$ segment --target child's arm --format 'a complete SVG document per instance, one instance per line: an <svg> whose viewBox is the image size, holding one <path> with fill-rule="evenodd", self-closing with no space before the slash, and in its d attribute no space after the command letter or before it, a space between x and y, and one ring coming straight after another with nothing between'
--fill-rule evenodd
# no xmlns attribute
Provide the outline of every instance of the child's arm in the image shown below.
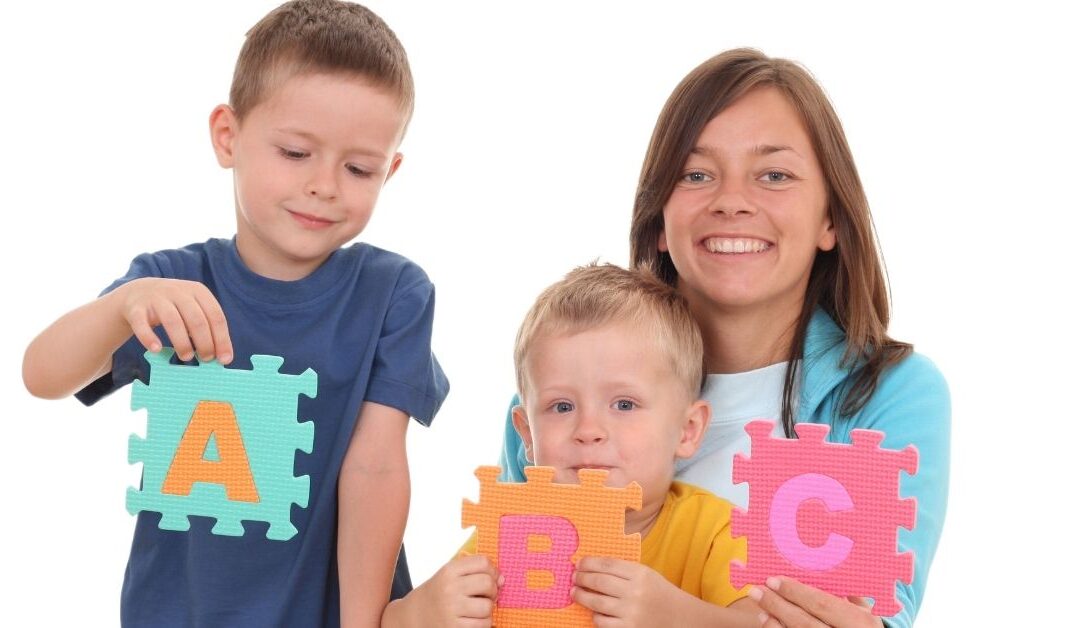
<svg viewBox="0 0 1080 628"><path fill-rule="evenodd" d="M692 627L697 626L737 626L756 627L762 625L758 617L760 610L750 598L739 599L726 608L702 600L680 589L666 580L661 574L643 564L611 558L588 557L580 560L575 573L572 599L607 620L602 625L634 627L655 626L658 617L663 617L665 625Z"/></svg>
<svg viewBox="0 0 1080 628"><path fill-rule="evenodd" d="M225 365L232 360L232 348L225 317L217 300L205 285L191 281L157 278L139 278L131 281L58 319L31 342L24 355L23 378L28 392L40 398L57 399L70 395L111 370L112 355L133 333L148 350L159 351L162 344L152 329L159 324L163 327L181 359L188 360L197 352L202 361L216 357Z"/></svg>
<svg viewBox="0 0 1080 628"><path fill-rule="evenodd" d="M497 586L498 574L487 557L480 555L470 555L456 558L445 565L428 580L404 597L390 603L383 615L381 628L425 628L433 626L489 626L498 590Z"/></svg>
<svg viewBox="0 0 1080 628"><path fill-rule="evenodd" d="M339 475L337 556L342 627L377 626L389 599L397 555L400 549L409 506L410 486L405 437L410 417L400 410L373 402L363 402Z"/></svg>

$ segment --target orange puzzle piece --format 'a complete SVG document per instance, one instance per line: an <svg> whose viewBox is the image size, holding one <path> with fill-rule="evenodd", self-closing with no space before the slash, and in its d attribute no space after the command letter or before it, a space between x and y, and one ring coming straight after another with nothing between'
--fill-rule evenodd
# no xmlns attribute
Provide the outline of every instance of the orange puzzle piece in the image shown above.
<svg viewBox="0 0 1080 628"><path fill-rule="evenodd" d="M573 602L569 596L574 567L579 559L588 556L603 556L640 561L640 534L625 535L625 510L642 508L641 486L634 482L623 488L604 487L607 470L583 469L578 472L579 485L553 483L554 469L550 467L525 467L526 483L498 482L500 467L480 466L475 473L481 484L478 504L463 499L462 527L476 526L476 552L487 556L505 579L494 610L493 624L499 628L563 627L593 627L592 612Z"/></svg>

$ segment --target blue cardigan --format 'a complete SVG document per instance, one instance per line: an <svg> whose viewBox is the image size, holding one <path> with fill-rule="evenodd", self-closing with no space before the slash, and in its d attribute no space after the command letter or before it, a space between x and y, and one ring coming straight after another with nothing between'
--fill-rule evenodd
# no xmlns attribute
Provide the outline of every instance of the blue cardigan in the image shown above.
<svg viewBox="0 0 1080 628"><path fill-rule="evenodd" d="M916 497L918 504L915 530L899 529L899 552L912 551L915 556L915 574L912 584L898 583L896 595L904 610L885 622L890 626L910 628L921 603L929 569L940 537L946 509L949 476L950 404L947 383L930 359L914 353L882 374L873 395L862 409L849 419L838 418L850 371L839 366L845 350L845 335L827 313L819 308L811 318L806 335L796 422L830 424L829 441L850 443L850 430L857 428L880 430L886 434L882 447L899 450L913 443L919 452L919 468L915 477L900 473L900 491L902 497ZM514 428L508 411L504 429L504 444L500 459L504 481L524 481L523 468L527 464L522 443ZM511 407L519 402L515 396Z"/></svg>

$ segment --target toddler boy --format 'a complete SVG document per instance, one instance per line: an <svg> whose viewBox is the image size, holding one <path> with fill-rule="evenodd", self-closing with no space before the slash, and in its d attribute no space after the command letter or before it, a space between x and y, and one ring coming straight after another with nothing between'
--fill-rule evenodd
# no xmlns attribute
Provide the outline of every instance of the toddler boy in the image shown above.
<svg viewBox="0 0 1080 628"><path fill-rule="evenodd" d="M673 481L675 460L693 455L709 422L709 405L699 399L704 362L701 335L683 297L645 271L630 271L610 265L577 268L540 295L519 330L514 355L521 405L513 409L513 422L523 440L529 461L554 468L556 482L576 483L579 469L592 468L608 470L608 485L620 488L635 480L643 489L643 508L627 512L625 532L642 534L642 563L588 556L577 563L571 598L594 612L598 625L669 626L758 625L756 604L729 584L729 561L745 557L745 543L733 541L728 530L731 504L699 488ZM499 576L485 556L464 556L454 559L405 598L391 603L384 616L383 626L443 626L459 620L476 620L476 625L488 625L497 595ZM475 537L466 545L465 554L475 549Z"/></svg>

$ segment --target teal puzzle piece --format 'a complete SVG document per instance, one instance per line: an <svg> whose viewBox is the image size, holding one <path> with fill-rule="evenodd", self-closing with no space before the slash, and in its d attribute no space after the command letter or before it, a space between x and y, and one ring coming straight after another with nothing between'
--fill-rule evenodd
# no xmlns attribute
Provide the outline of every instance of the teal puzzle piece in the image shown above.
<svg viewBox="0 0 1080 628"><path fill-rule="evenodd" d="M243 536L242 520L269 522L266 537L273 540L288 540L298 532L291 522L291 504L307 507L310 489L310 476L293 477L296 450L311 454L314 441L314 422L297 422L298 396L316 397L318 375L310 368L298 376L277 372L284 360L281 356L251 355L252 370L227 369L215 360L192 366L169 364L174 350L165 347L158 353L147 351L144 355L150 365L149 385L136 380L132 390L132 410L146 408L148 417L146 439L133 434L129 439L128 463L143 462L142 489L128 487L126 506L131 515L141 511L161 512L160 529L183 531L190 529L189 515L214 517L217 521L211 531L217 535ZM232 405L258 495L258 502L229 501L223 485L196 481L188 495L162 493L163 484L197 404L202 401L219 401ZM204 459L213 461L218 455L215 437L210 439Z"/></svg>

